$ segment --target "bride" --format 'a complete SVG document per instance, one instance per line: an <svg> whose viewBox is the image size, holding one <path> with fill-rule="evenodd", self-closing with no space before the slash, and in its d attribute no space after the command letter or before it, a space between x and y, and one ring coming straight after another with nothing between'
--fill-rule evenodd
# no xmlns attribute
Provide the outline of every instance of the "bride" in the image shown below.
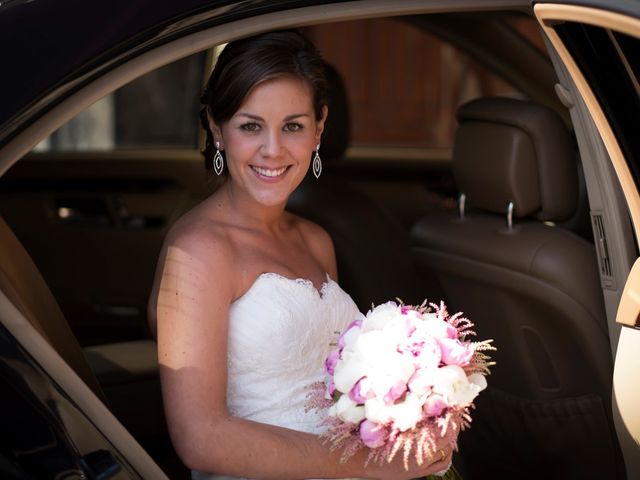
<svg viewBox="0 0 640 480"><path fill-rule="evenodd" d="M335 256L331 239L321 227L285 211L286 200L302 180L318 151L328 111L322 60L313 46L294 30L268 33L230 43L222 52L203 95L203 119L208 138L205 156L224 183L208 198L184 216L170 230L162 250L150 302L150 321L157 337L162 390L169 430L175 449L196 480L232 477L265 478L340 478L351 477L397 479L413 478L444 470L451 461L451 450L444 446L430 464L405 470L400 456L390 464L365 466L366 451L341 464L339 451L331 452L318 436L321 417L304 409L306 386L323 378L323 363L337 332L353 320L358 310L349 296L338 286ZM313 170L319 169L319 156Z"/></svg>

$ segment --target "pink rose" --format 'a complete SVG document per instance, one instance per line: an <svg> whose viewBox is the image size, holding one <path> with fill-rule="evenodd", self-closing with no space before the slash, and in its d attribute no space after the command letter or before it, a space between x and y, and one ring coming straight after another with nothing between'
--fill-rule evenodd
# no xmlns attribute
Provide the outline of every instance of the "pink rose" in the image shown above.
<svg viewBox="0 0 640 480"><path fill-rule="evenodd" d="M421 328L430 335L439 339L443 338L458 339L458 330L452 325L446 321L439 318L436 314L431 313L424 316L424 321Z"/></svg>
<svg viewBox="0 0 640 480"><path fill-rule="evenodd" d="M420 397L422 397L430 393L435 378L433 373L435 368L430 369L428 368L418 368L409 380L408 384L410 391Z"/></svg>
<svg viewBox="0 0 640 480"><path fill-rule="evenodd" d="M423 410L426 415L430 417L436 416L440 416L444 410L448 405L442 396L437 394L431 394L427 399L423 407Z"/></svg>
<svg viewBox="0 0 640 480"><path fill-rule="evenodd" d="M354 329L360 329L362 325L362 319L358 319L351 322L346 328L340 336L338 340L338 346L341 350L349 343L350 337L352 337L354 333L356 333Z"/></svg>
<svg viewBox="0 0 640 480"><path fill-rule="evenodd" d="M380 447L385 444L387 437L386 429L380 424L365 419L360 425L359 429L360 437L365 445L370 448L375 448Z"/></svg>
<svg viewBox="0 0 640 480"><path fill-rule="evenodd" d="M414 335L403 344L398 347L399 352L411 355L413 359L413 363L416 368L436 368L440 363L442 359L442 354L440 344L433 338L428 336Z"/></svg>
<svg viewBox="0 0 640 480"><path fill-rule="evenodd" d="M442 354L442 361L447 365L453 365L464 366L468 365L475 351L467 344L463 343L456 339L444 338L439 340L440 347Z"/></svg>
<svg viewBox="0 0 640 480"><path fill-rule="evenodd" d="M407 384L403 381L399 381L389 389L387 393L384 395L383 399L386 404L392 404L398 399L404 395L407 390Z"/></svg>
<svg viewBox="0 0 640 480"><path fill-rule="evenodd" d="M333 395L336 390L336 387L334 382L332 378L328 383L326 392L329 399L332 398Z"/></svg>
<svg viewBox="0 0 640 480"><path fill-rule="evenodd" d="M373 392L366 385L367 381L367 377L363 377L357 381L349 392L348 394L351 399L358 404L363 404L369 398L375 396Z"/></svg>
<svg viewBox="0 0 640 480"><path fill-rule="evenodd" d="M457 328L447 322L447 325L446 330L448 338L453 339L458 339L458 332Z"/></svg>
<svg viewBox="0 0 640 480"><path fill-rule="evenodd" d="M408 312L416 310L411 306L404 305L400 308L402 316L403 315L407 315L408 313Z"/></svg>
<svg viewBox="0 0 640 480"><path fill-rule="evenodd" d="M325 371L330 375L334 375L336 365L340 357L340 349L336 349L331 351L327 357L325 361Z"/></svg>

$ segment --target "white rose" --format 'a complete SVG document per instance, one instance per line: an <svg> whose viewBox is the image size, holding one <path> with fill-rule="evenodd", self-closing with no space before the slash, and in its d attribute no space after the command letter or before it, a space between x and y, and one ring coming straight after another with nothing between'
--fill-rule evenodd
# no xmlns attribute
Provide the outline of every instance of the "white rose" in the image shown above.
<svg viewBox="0 0 640 480"><path fill-rule="evenodd" d="M422 418L422 409L423 403L415 395L407 394L404 401L390 406L390 415L396 428L403 432L414 427L418 421Z"/></svg>
<svg viewBox="0 0 640 480"><path fill-rule="evenodd" d="M399 306L394 302L387 302L376 307L368 312L363 321L362 328L362 332L366 332L374 330L381 330L385 324L399 314Z"/></svg>
<svg viewBox="0 0 640 480"><path fill-rule="evenodd" d="M410 391L418 397L424 397L430 394L432 389L431 387L433 382L436 377L436 372L437 368L421 368L415 371L408 384Z"/></svg>
<svg viewBox="0 0 640 480"><path fill-rule="evenodd" d="M354 353L361 356L362 359L372 365L385 365L393 360L397 352L397 344L381 331L362 332L356 340L354 347Z"/></svg>
<svg viewBox="0 0 640 480"><path fill-rule="evenodd" d="M350 399L348 395L342 395L335 404L335 408L334 415L346 422L357 424L365 419L365 406L358 406L354 401Z"/></svg>
<svg viewBox="0 0 640 480"><path fill-rule="evenodd" d="M433 387L433 391L443 396L448 405L458 405L462 406L469 405L483 388L481 381L475 375L472 382L469 381L463 369L455 364L439 368L436 372L436 376Z"/></svg>
<svg viewBox="0 0 640 480"><path fill-rule="evenodd" d="M390 406L387 406L383 400L378 398L372 398L366 400L364 405L366 417L369 420L379 424L384 424L388 423L391 419L391 411Z"/></svg>
<svg viewBox="0 0 640 480"><path fill-rule="evenodd" d="M337 363L334 370L334 374L333 378L336 389L343 393L348 393L359 379L367 375L368 371L371 369L369 364L359 352L344 351L341 358Z"/></svg>
<svg viewBox="0 0 640 480"><path fill-rule="evenodd" d="M350 324L349 328L340 336L339 343L339 347L341 347L343 351L348 351L352 350L355 343L361 332L361 322L359 326L357 321L362 322L364 316L359 312L356 320Z"/></svg>
<svg viewBox="0 0 640 480"><path fill-rule="evenodd" d="M442 339L450 337L450 331L452 327L449 323L439 319L435 314L426 314L423 321L418 328L421 335L426 335Z"/></svg>
<svg viewBox="0 0 640 480"><path fill-rule="evenodd" d="M411 358L397 353L385 364L380 364L369 373L370 387L378 398L383 398L391 388L395 386L399 383L408 383L415 371L415 367Z"/></svg>
<svg viewBox="0 0 640 480"><path fill-rule="evenodd" d="M468 380L469 382L474 384L478 387L480 391L484 390L487 386L487 382L485 376L479 373L475 373L468 376Z"/></svg>

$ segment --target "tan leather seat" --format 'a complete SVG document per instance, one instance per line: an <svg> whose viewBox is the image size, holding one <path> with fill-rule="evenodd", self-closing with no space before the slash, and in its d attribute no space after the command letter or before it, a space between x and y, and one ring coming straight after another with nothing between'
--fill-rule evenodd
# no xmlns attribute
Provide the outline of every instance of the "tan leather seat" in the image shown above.
<svg viewBox="0 0 640 480"><path fill-rule="evenodd" d="M360 309L366 312L372 305L400 298L406 303L422 302L426 294L423 290L410 254L409 236L405 228L372 199L344 179L331 173L331 164L339 161L343 158L350 141L350 122L348 101L344 85L337 71L332 66L327 66L327 77L329 84L329 116L320 152L325 168L319 180L310 174L290 198L287 209L317 223L327 230L333 240L336 252L340 284L352 297Z"/></svg>
<svg viewBox="0 0 640 480"><path fill-rule="evenodd" d="M572 478L622 478L623 467L611 419L612 360L596 256L593 245L574 234L545 222L559 222L571 216L577 205L577 178L575 145L562 122L552 110L529 102L503 98L484 98L463 105L458 112L459 127L455 141L452 167L459 192L466 194L466 215L433 215L418 222L412 230L413 253L422 275L436 275L452 312L463 311L475 324L480 338L495 338L494 366L489 381L490 389L479 396L471 430L463 434L462 451L474 478L544 478L552 472L553 478L563 478L563 472ZM513 202L513 228L507 227L507 207Z"/></svg>

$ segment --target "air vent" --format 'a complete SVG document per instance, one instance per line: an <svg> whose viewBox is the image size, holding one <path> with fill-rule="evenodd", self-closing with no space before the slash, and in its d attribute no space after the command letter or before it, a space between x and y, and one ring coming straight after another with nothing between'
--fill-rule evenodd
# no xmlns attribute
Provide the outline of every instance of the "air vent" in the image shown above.
<svg viewBox="0 0 640 480"><path fill-rule="evenodd" d="M607 239L605 231L604 223L602 214L592 213L592 220L595 246L597 254L601 280L603 288L613 290L615 289L614 275L612 270L611 261L608 250Z"/></svg>

